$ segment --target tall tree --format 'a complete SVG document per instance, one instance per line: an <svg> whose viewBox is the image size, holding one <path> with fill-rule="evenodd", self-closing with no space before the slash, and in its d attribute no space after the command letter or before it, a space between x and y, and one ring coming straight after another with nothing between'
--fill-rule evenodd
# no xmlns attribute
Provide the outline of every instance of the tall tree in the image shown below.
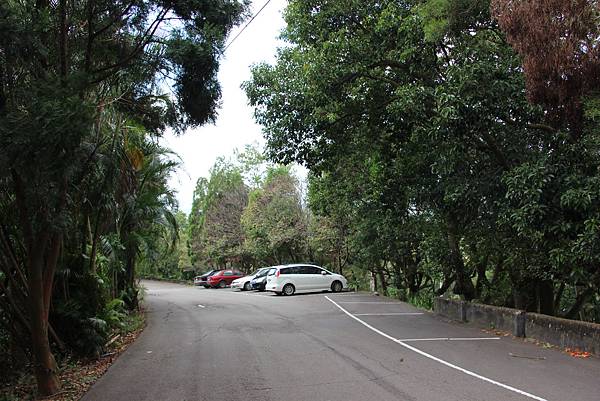
<svg viewBox="0 0 600 401"><path fill-rule="evenodd" d="M550 123L554 128L569 128L573 138L580 137L583 129L583 102L585 97L600 88L600 49L598 45L598 39L600 35L600 4L594 0L576 0L572 1L552 0L492 0L492 10L506 36L508 41L523 58L523 64L527 85L529 99L533 102L542 105L548 110Z"/></svg>
<svg viewBox="0 0 600 401"><path fill-rule="evenodd" d="M248 202L248 190L243 181L240 169L221 157L210 170L210 176L208 180L202 179L198 181L191 218L190 245L193 260L196 264L206 264L223 267L229 264L241 264L244 260L242 247L244 239L243 231L240 222L241 216Z"/></svg>
<svg viewBox="0 0 600 401"><path fill-rule="evenodd" d="M517 164L536 154L533 149L547 149L548 144L535 123L539 122L540 112L526 103L519 59L507 44L490 16L485 2L443 1L417 2L340 2L299 0L291 2L286 12L287 27L283 36L290 44L281 50L275 65L260 64L254 68L252 81L246 84L246 91L256 110L256 118L265 128L269 157L278 162L298 161L305 164L326 189L322 198L336 205L347 205L354 220L362 266L416 292L426 283L437 291L450 289L468 299L478 296L474 277L485 283L485 269L477 270L473 260L499 259L499 248L479 246L465 247L467 243L477 244L479 235L486 232L489 245L498 233L514 239L510 228L501 234L496 231L506 190L503 176ZM426 266L444 266L441 279L437 271L422 271ZM433 21L442 17L446 20L434 30L429 29ZM336 206L321 209L333 217ZM434 4L444 4L441 15Z"/></svg>
<svg viewBox="0 0 600 401"><path fill-rule="evenodd" d="M267 172L267 176L262 187L251 193L249 204L242 217L242 223L246 237L245 248L257 257L259 263L278 264L301 261L306 251L306 218L302 208L296 180L291 174L288 167L272 167Z"/></svg>
<svg viewBox="0 0 600 401"><path fill-rule="evenodd" d="M59 386L54 359L48 341L48 319L54 276L73 207L72 200L96 155L98 146L104 141L97 128L109 108L127 115L156 135L168 125L180 130L213 120L220 93L216 75L219 57L227 33L242 17L246 4L231 0L191 1L166 1L145 0L123 1L92 0L84 2L65 0L56 1L2 1L0 9L0 145L4 151L0 157L4 203L18 212L19 221L10 237L24 244L21 265L26 267L28 316L39 391L42 396L55 393ZM173 85L175 96L161 96L165 85Z"/></svg>

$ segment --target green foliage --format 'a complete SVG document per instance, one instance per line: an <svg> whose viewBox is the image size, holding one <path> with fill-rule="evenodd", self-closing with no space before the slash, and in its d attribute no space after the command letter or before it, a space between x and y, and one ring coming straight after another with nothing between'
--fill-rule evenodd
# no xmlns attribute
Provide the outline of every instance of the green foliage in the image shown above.
<svg viewBox="0 0 600 401"><path fill-rule="evenodd" d="M310 250L317 261L347 259L346 269L376 275L380 289L428 307L432 296L450 293L487 302L571 317L598 294L600 276L597 272L598 238L598 161L597 98L591 94L585 101L585 121L572 126L587 128L581 137L576 131L558 131L546 124L547 112L527 102L522 63L490 16L489 1L437 0L402 2L293 0L285 12L287 27L281 36L289 43L279 50L275 65L256 64L251 80L243 84L259 123L264 126L268 158L279 163L299 162L309 168ZM577 298L570 298L569 308L557 309L567 290L577 289Z"/></svg>
<svg viewBox="0 0 600 401"><path fill-rule="evenodd" d="M243 244L244 238L240 221L242 213L248 202L248 189L243 180L241 169L237 165L220 158L211 169L209 179L199 178L196 188L192 205L192 211L189 218L189 240L188 244L191 256L191 262L201 270L207 270L204 266L222 266L233 263L239 265L244 262Z"/></svg>
<svg viewBox="0 0 600 401"><path fill-rule="evenodd" d="M426 0L415 6L416 12L423 21L423 29L426 40L433 41L444 40L445 35L455 35L461 31L471 28L480 23L490 21L489 16L489 12L490 0Z"/></svg>
<svg viewBox="0 0 600 401"><path fill-rule="evenodd" d="M305 240L306 224L296 180L291 174L289 167L279 166L268 168L265 180L261 188L254 190L250 195L248 206L244 211L241 221L244 230L245 238L244 248L250 254L261 264L274 264L289 263L304 260L306 244Z"/></svg>
<svg viewBox="0 0 600 401"><path fill-rule="evenodd" d="M221 90L216 75L225 40L230 30L244 18L249 2L232 0L186 1L138 0L93 0L85 2L11 1L0 2L0 226L0 271L8 289L0 289L0 300L11 299L2 310L17 327L10 337L33 339L25 348L34 347L39 360L31 362L38 374L40 395L49 395L59 389L48 342L61 340L81 355L99 353L109 332L121 324L126 310L137 308L136 274L141 262L157 252L168 254L175 252L180 233L174 196L166 181L177 165L169 151L158 146L157 138L168 128L180 131L214 120ZM50 336L46 331L49 316ZM121 301L107 302L119 296Z"/></svg>
<svg viewBox="0 0 600 401"><path fill-rule="evenodd" d="M114 328L121 328L124 326L124 322L126 315L126 305L124 300L119 298L115 298L106 304L102 315L102 319L109 327Z"/></svg>

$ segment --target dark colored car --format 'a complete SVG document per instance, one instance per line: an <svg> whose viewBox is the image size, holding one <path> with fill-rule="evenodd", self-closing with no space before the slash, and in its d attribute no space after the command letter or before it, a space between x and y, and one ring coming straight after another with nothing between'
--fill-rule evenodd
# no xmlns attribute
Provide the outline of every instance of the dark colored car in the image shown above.
<svg viewBox="0 0 600 401"><path fill-rule="evenodd" d="M255 277L251 282L252 289L254 290L265 291L266 281L267 276L270 271L275 269L267 269L263 271L262 271L258 274Z"/></svg>
<svg viewBox="0 0 600 401"><path fill-rule="evenodd" d="M209 288L208 280L208 276L209 277L221 271L221 269L217 269L215 270L211 270L201 275L194 278L194 285L203 286L206 288Z"/></svg>
<svg viewBox="0 0 600 401"><path fill-rule="evenodd" d="M239 271L235 270L222 270L210 276L207 279L207 283L209 287L216 288L224 288L229 285L230 285L233 280L243 277L245 274Z"/></svg>

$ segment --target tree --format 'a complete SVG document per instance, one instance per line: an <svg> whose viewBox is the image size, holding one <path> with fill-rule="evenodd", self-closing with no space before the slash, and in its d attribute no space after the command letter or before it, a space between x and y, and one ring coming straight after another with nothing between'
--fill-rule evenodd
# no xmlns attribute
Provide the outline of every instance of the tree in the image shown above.
<svg viewBox="0 0 600 401"><path fill-rule="evenodd" d="M518 167L504 178L508 187L507 198L511 206L503 221L513 228L527 249L515 248L520 259L527 260L531 268L515 273L519 276L530 271L543 285L528 289L542 296L528 296L522 303L529 308L532 303L546 313L560 313L573 318L600 287L596 257L587 250L597 248L598 234L596 228L598 201L595 188L599 163L596 122L598 78L600 69L598 58L598 3L590 1L529 1L517 2L496 0L492 2L492 11L510 44L522 56L529 100L543 108L546 115L546 125L539 125L544 131L547 144L544 150ZM566 291L573 291L575 295L565 303L563 297Z"/></svg>
<svg viewBox="0 0 600 401"><path fill-rule="evenodd" d="M205 219L208 185L208 179L201 177L197 179L192 201L192 207L188 219L188 251L192 265L197 267L201 257L201 251L199 246Z"/></svg>
<svg viewBox="0 0 600 401"><path fill-rule="evenodd" d="M264 183L266 171L266 160L263 154L259 149L255 143L251 145L246 145L243 151L235 150L234 155L236 164L239 166L246 185L251 189L255 189L260 187Z"/></svg>
<svg viewBox="0 0 600 401"><path fill-rule="evenodd" d="M540 199L560 199L567 181L556 182L560 190L554 193L542 187L526 187L529 194L541 192L541 198L525 198L533 202L512 202L525 193L514 194L513 177L531 177L531 166L549 157L561 140L560 133L548 137L542 110L527 103L521 62L489 15L488 3L441 0L421 2L339 2L293 0L285 13L288 25L283 35L289 45L280 50L276 64L255 66L251 82L244 84L258 122L265 127L268 155L275 162L297 161L308 166L319 189L313 198L322 199L316 213L332 218L345 214L353 217L351 232L356 252L353 262L363 264L363 268L413 294L424 288L441 295L449 289L468 300L490 295L488 273L499 280L507 276L513 283L493 302L546 311L544 290L550 284L552 295L561 297L553 288L566 276L566 264L554 265L547 257L549 250L566 250L561 244L574 233L549 236L550 231L557 232L556 217L572 222L569 211L541 205ZM520 214L532 210L557 211L557 214L535 215L548 229L534 237L518 231L518 227L535 227L534 221ZM544 236L544 247L532 239ZM533 294L530 301L522 302L523 296Z"/></svg>
<svg viewBox="0 0 600 401"><path fill-rule="evenodd" d="M262 188L254 190L250 195L248 206L242 215L242 224L246 238L244 246L250 254L254 255L260 264L280 264L301 261L305 255L306 243L306 219L300 201L300 197L297 187L296 179L291 175L288 167L272 167L267 170L267 176L263 184Z"/></svg>
<svg viewBox="0 0 600 401"><path fill-rule="evenodd" d="M127 158L122 166L120 181L121 184L117 194L118 210L116 229L123 247L122 254L124 265L122 276L118 280L117 292L126 292L126 302L131 309L136 308L138 300L135 288L135 268L143 244L156 237L161 238L173 249L178 239L178 226L175 217L171 211L177 207L173 192L169 188L167 182L169 176L177 166L177 163L167 158L167 152L155 143L146 141L143 132L130 131L127 153Z"/></svg>
<svg viewBox="0 0 600 401"><path fill-rule="evenodd" d="M61 0L57 2L41 1L3 2L0 6L0 141L3 151L0 159L3 204L17 211L20 221L4 220L12 244L23 244L24 252L16 255L6 254L5 258L19 257L17 264L26 271L28 322L30 329L39 393L44 396L55 393L59 387L54 359L48 341L48 319L54 279L70 220L76 207L72 201L97 160L99 147L108 139L102 135L105 114L115 112L122 113L155 135L168 126L181 130L213 120L220 92L216 76L219 56L228 32L242 17L247 4L234 1L156 1L152 0L112 1L99 0L83 2ZM174 88L174 96L164 96L160 91L170 83Z"/></svg>
<svg viewBox="0 0 600 401"><path fill-rule="evenodd" d="M565 128L569 129L573 138L581 136L583 128L583 99L598 89L600 80L600 50L598 46L600 5L597 1L585 0L570 1L552 0L528 0L524 1L502 0L492 0L492 10L509 42L522 57L529 98L532 102L543 106L549 113L549 122L554 129Z"/></svg>
<svg viewBox="0 0 600 401"><path fill-rule="evenodd" d="M346 241L351 245L350 264L377 276L381 285L398 294L441 294L450 291L460 296L544 313L574 316L598 291L597 258L584 249L598 248L596 174L598 170L597 132L598 100L593 93L595 72L598 27L590 23L597 6L591 2L494 2L500 25L490 15L488 1L434 0L408 2L339 2L308 0L292 1L286 11L287 28L282 35L289 43L279 51L275 65L258 64L245 88L258 120L265 128L268 157L276 162L298 161L311 169L309 204L315 216L341 222L350 215ZM546 97L530 105L525 94L540 84ZM535 63L540 67L538 81L523 73ZM525 58L525 68L512 46ZM567 24L575 29L566 34Z"/></svg>
<svg viewBox="0 0 600 401"><path fill-rule="evenodd" d="M240 221L242 213L248 202L248 190L243 181L240 169L221 157L211 169L209 179L199 179L194 196L194 200L190 217L190 251L195 264L208 264L223 267L229 264L240 264L244 261L242 247L244 239Z"/></svg>

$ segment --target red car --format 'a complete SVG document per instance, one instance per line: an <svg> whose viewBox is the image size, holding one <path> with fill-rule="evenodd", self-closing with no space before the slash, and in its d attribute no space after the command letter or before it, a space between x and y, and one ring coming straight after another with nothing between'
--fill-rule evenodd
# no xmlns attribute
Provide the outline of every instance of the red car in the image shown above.
<svg viewBox="0 0 600 401"><path fill-rule="evenodd" d="M213 288L224 288L228 285L230 285L233 280L243 277L245 274L239 271L235 270L222 270L208 277L207 280L208 285Z"/></svg>

